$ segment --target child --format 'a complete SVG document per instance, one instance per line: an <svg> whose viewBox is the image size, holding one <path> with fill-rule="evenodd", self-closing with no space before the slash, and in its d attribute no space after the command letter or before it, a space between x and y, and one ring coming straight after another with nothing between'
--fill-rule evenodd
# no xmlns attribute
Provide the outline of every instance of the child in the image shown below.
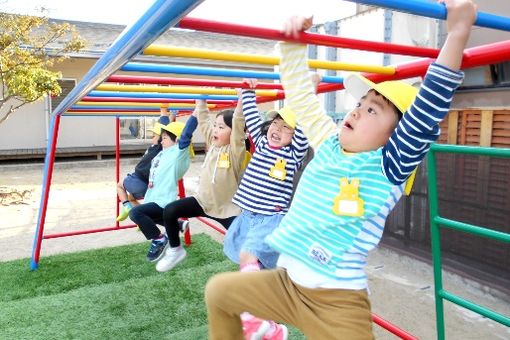
<svg viewBox="0 0 510 340"><path fill-rule="evenodd" d="M151 140L151 144L135 167L134 172L128 174L122 182L117 183L117 191L119 199L123 206L119 214L116 219L117 222L124 221L128 216L130 211L134 205L139 205L138 201L144 197L147 190L148 181L151 163L152 159L161 151L160 137L161 131L161 125L165 125L170 124L169 113L165 105L160 109L161 115L157 122L152 129L153 135Z"/></svg>
<svg viewBox="0 0 510 340"><path fill-rule="evenodd" d="M242 209L241 215L236 218L227 233L224 242L224 252L233 261L240 264L242 269L247 265L259 268L259 264L266 268L274 268L278 254L264 244L261 240L275 228L288 209L288 205L293 191L293 179L296 172L300 167L308 146L307 142L300 128L296 127L295 118L292 112L286 108L268 113L270 121L266 123L262 120L257 108L255 90L242 90L242 106L248 130L255 146L255 151L250 161L236 193L232 201ZM256 79L245 79L252 89L256 87Z"/></svg>
<svg viewBox="0 0 510 340"><path fill-rule="evenodd" d="M300 127L296 126L295 116L289 109L285 108L269 113L270 121L266 123L262 120L257 108L255 90L242 90L242 104L248 130L255 146L255 151L242 178L239 188L232 201L242 208L242 212L233 222L224 239L224 253L233 261L240 264L240 270L244 272L251 271L257 271L263 268L274 268L279 254L264 242L264 238L277 228L283 216L288 210L293 190L293 181L297 171L301 166L308 147L308 143ZM245 334L252 333L254 324L259 329L259 321L248 313L242 313ZM256 87L256 79L245 79L252 89Z"/></svg>
<svg viewBox="0 0 510 340"><path fill-rule="evenodd" d="M135 207L129 212L129 216L133 222L137 224L144 235L148 240L152 240L150 248L147 255L147 259L152 262L157 261L162 255L168 244L167 236L161 233L156 223L162 223L164 207L169 203L177 199L177 181L182 177L189 167L190 163L190 153L189 149L191 141L192 134L196 127L196 121L188 119L186 125L180 122L174 122L162 127L161 137L162 151L153 159L150 171L148 189L144 199L144 203Z"/></svg>
<svg viewBox="0 0 510 340"><path fill-rule="evenodd" d="M235 110L227 109L218 113L212 125L208 118L209 113L205 100L199 100L193 114L189 119L196 122L198 117L198 124L209 146L202 168L197 191L194 195L173 202L167 205L164 210L164 223L169 240L170 246L165 255L156 265L156 269L161 272L169 271L185 258L186 252L180 243L178 218L183 217L188 218L192 217L203 216L216 220L228 229L233 220L240 212L239 208L232 203L232 198L238 187L243 171L243 163L245 156L245 125L240 103Z"/></svg>
<svg viewBox="0 0 510 340"><path fill-rule="evenodd" d="M448 36L435 63L431 65L413 105L413 91L401 82L388 82L374 84L361 77L352 76L345 79L346 90L357 97L359 103L346 117L338 134L332 121L325 115L313 93L306 62L305 45L281 44L281 77L288 101L316 152L313 159L305 170L298 186L292 206L278 228L265 240L280 253L278 269L249 273L223 273L212 278L206 286L205 293L208 310L210 339L238 339L243 337L239 313L247 311L261 318L270 318L295 325L310 339L373 339L370 305L367 295L367 279L363 271L368 251L374 248L381 238L386 217L402 195L405 180L417 166L439 134L439 123L447 113L454 91L463 80L463 73L459 71L463 51L476 15L476 7L468 0L446 0ZM311 24L303 18L292 18L285 33L292 34ZM398 122L399 115L405 112L402 119Z"/></svg>

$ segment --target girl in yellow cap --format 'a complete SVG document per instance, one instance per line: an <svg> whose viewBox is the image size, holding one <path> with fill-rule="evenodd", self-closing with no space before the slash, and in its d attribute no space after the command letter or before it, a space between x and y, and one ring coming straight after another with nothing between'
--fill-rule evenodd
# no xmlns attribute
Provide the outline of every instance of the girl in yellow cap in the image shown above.
<svg viewBox="0 0 510 340"><path fill-rule="evenodd" d="M167 236L162 233L156 224L162 224L164 207L169 203L177 199L177 181L184 176L190 165L190 154L189 150L191 142L192 135L197 125L193 120L188 120L186 124L179 122L171 122L170 124L161 126L161 139L162 151L152 160L149 178L148 189L144 198L144 203L131 209L129 216L132 221L137 224L146 238L151 241L151 245L147 255L147 260L152 262L156 261L163 255L164 251L168 246L168 241Z"/></svg>

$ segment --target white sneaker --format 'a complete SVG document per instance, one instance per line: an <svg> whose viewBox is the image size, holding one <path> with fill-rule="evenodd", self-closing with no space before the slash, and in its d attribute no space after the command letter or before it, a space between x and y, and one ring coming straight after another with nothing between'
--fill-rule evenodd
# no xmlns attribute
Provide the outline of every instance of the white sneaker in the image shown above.
<svg viewBox="0 0 510 340"><path fill-rule="evenodd" d="M157 272L165 272L170 270L176 266L179 263L184 260L187 254L185 250L182 246L175 248L169 248L165 251L165 255L157 262L156 267Z"/></svg>
<svg viewBox="0 0 510 340"><path fill-rule="evenodd" d="M181 220L183 221L179 221L180 226L180 230L183 234L187 232L189 228L189 222L190 224L189 220Z"/></svg>

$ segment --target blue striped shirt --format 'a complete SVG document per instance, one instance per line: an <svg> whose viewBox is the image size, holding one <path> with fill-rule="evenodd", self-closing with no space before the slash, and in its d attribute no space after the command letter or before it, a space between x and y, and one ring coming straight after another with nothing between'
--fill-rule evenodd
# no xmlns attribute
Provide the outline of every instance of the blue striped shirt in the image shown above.
<svg viewBox="0 0 510 340"><path fill-rule="evenodd" d="M278 265L286 268L290 276L296 283L309 287L360 289L367 288L367 279L363 269L365 265L368 252L378 245L383 232L386 218L401 197L405 181L420 162L439 135L439 123L447 113L454 92L463 79L463 73L452 71L440 65L431 64L415 101L400 121L386 145L376 150L352 154L343 153L336 126L322 110L313 89L306 61L306 46L291 44L281 44L282 57L280 65L282 82L290 108L296 113L298 122L303 129L311 144L316 150L316 154L303 173L291 207L278 228L265 241L281 254ZM341 178L360 179L359 196L364 202L364 214L358 217L337 215L333 212L334 200L339 195Z"/></svg>
<svg viewBox="0 0 510 340"><path fill-rule="evenodd" d="M270 147L266 135L262 133L263 122L257 108L255 91L244 90L242 96L243 111L247 128L255 145L255 151L246 169L236 193L233 198L233 202L243 209L265 215L270 215L287 212L293 190L293 177L301 165L308 147L308 142L301 129L297 126L290 145L280 148ZM285 167L286 175L284 180L277 179L269 175L271 169L276 163L278 158L286 161Z"/></svg>

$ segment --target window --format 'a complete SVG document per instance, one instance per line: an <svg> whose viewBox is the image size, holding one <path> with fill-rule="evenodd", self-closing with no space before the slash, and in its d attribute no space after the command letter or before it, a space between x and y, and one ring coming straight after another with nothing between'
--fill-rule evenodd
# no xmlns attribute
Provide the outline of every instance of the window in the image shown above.
<svg viewBox="0 0 510 340"><path fill-rule="evenodd" d="M76 85L76 80L74 79L59 79L57 81L60 86L62 90L61 94L58 96L52 96L51 99L51 112L53 112L58 106L62 101L70 92Z"/></svg>

